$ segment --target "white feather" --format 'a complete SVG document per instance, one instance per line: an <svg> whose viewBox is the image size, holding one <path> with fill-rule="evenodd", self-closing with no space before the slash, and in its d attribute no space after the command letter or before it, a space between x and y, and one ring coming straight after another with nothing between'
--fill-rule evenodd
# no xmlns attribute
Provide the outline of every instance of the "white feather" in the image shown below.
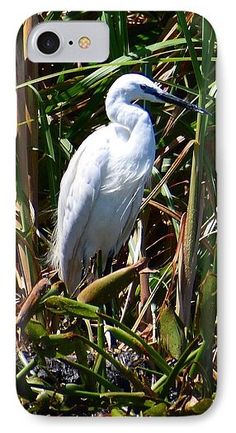
<svg viewBox="0 0 236 433"><path fill-rule="evenodd" d="M134 74L128 74L125 81L124 76L114 83L109 92L106 101L106 111L112 123L97 130L85 140L71 160L61 182L58 206L58 218L54 241L53 264L59 267L60 275L71 294L80 282L82 269L87 267L90 259L98 250L102 250L103 267L104 269L108 256L117 254L119 250L129 237L138 214L145 183L150 175L155 155L155 141L151 121L147 112L137 105L132 105L131 101L139 96L145 99L153 100L153 96L142 94L140 83L151 86L156 86L145 77Z"/></svg>

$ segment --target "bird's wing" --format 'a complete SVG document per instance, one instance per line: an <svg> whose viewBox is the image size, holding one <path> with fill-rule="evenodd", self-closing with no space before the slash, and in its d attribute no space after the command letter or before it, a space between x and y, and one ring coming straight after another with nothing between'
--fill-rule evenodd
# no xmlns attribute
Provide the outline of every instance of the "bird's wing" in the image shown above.
<svg viewBox="0 0 236 433"><path fill-rule="evenodd" d="M107 154L109 148L115 141L117 148L119 142L125 141L126 142L129 138L129 131L125 128L118 124L112 123L107 126L101 128L96 131L87 138L80 146L73 156L70 161L67 169L63 176L60 186L60 195L59 199L60 203L60 209L58 209L58 218L63 219L64 214L64 210L66 207L66 203L69 192L71 186L78 170L78 166L81 162L83 158L84 153L87 155L84 158L87 158L86 162L86 166L89 174L90 168L88 164L90 161L91 157L95 159L96 163L101 166L107 162L106 158L104 159L105 154ZM96 153L96 155L92 154Z"/></svg>
<svg viewBox="0 0 236 433"><path fill-rule="evenodd" d="M109 151L109 147L106 142L99 143L100 134L95 133L88 137L73 157L61 182L58 206L58 241L60 261L59 265L63 279L67 282L70 277L71 268L83 260L79 252L79 245L81 237L85 229L99 192L103 176L104 169L108 159ZM96 144L96 152L94 147Z"/></svg>
<svg viewBox="0 0 236 433"><path fill-rule="evenodd" d="M119 251L122 245L126 242L130 235L139 212L141 202L143 195L143 190L144 188L142 183L140 183L133 191L132 195L128 198L126 207L129 208L129 212L127 215L123 224L123 227L117 242L116 249L117 253Z"/></svg>

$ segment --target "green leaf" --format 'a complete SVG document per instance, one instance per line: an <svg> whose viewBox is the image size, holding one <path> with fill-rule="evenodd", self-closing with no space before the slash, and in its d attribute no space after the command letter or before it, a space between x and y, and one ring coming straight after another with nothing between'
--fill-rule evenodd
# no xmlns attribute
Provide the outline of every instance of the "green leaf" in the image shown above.
<svg viewBox="0 0 236 433"><path fill-rule="evenodd" d="M217 280L216 275L208 272L203 282L200 287L199 298L199 326L201 334L206 343L211 344L214 337L215 326L216 314L216 300Z"/></svg>
<svg viewBox="0 0 236 433"><path fill-rule="evenodd" d="M33 85L29 85L29 86L37 97L39 110L39 114L41 126L41 130L44 137L45 149L45 153L48 158L48 168L47 172L49 181L51 200L53 207L57 207L56 194L58 190L56 179L56 172L55 155L50 125L45 111L45 106L42 98L40 94Z"/></svg>
<svg viewBox="0 0 236 433"><path fill-rule="evenodd" d="M61 138L59 141L59 143L65 155L67 160L70 160L71 157L73 152L73 147L70 141L66 138Z"/></svg>
<svg viewBox="0 0 236 433"><path fill-rule="evenodd" d="M141 260L133 265L128 266L120 269L110 274L98 279L93 282L83 290L80 293L77 297L78 301L91 304L100 305L104 304L108 302L115 297L135 279L138 278L138 272L144 267L145 261Z"/></svg>
<svg viewBox="0 0 236 433"><path fill-rule="evenodd" d="M59 295L64 291L66 291L65 284L61 281L57 281L57 282L53 284L49 290L43 295L41 296L39 302L39 304L41 307L43 303L44 305L44 301L50 297Z"/></svg>
<svg viewBox="0 0 236 433"><path fill-rule="evenodd" d="M17 90L18 89L31 85L60 76L60 75L73 74L77 72L83 72L90 69L105 69L105 76L109 73L114 70L113 68L118 69L119 67L129 65L134 65L139 63L138 59L134 60L130 60L136 55L131 53L129 56L122 56L118 58L114 61L109 63L101 64L96 64L83 67L69 69L54 73L27 81L16 86ZM145 49L145 52L153 52L174 46L186 44L185 38L177 38L168 40L149 45ZM74 96L77 92L78 89L75 86L69 96ZM136 51L140 54L143 53L144 49L142 48ZM95 71L95 76L97 75L97 71ZM112 65L112 68L108 69L108 68Z"/></svg>
<svg viewBox="0 0 236 433"><path fill-rule="evenodd" d="M185 366L187 361L191 358L190 354L193 352L193 348L196 344L196 339L191 341L184 351L175 365L171 371L167 378L163 377L156 382L152 387L153 390L159 395L163 398L165 398L171 386L174 382L179 374ZM198 352L194 351L195 358L197 356Z"/></svg>
<svg viewBox="0 0 236 433"><path fill-rule="evenodd" d="M167 404L163 402L156 404L151 407L145 411L144 412L144 416L166 416L167 412Z"/></svg>
<svg viewBox="0 0 236 433"><path fill-rule="evenodd" d="M65 332L67 333L57 334L52 334L48 336L48 340L45 342L44 347L45 355L48 349L49 350L53 350L55 351L55 355L56 357L58 353L60 358L61 355L68 355L74 352L75 352L76 349L78 345L78 339L77 334L76 334L72 332Z"/></svg>
<svg viewBox="0 0 236 433"><path fill-rule="evenodd" d="M98 318L96 314L98 312L98 308L92 305L84 304L84 303L67 298L60 296L52 296L48 298L44 301L44 302L47 308L52 309L55 314L68 314L88 319L96 319Z"/></svg>
<svg viewBox="0 0 236 433"><path fill-rule="evenodd" d="M126 414L123 410L118 407L113 407L111 411L111 416L113 417L117 417L126 416Z"/></svg>
<svg viewBox="0 0 236 433"><path fill-rule="evenodd" d="M113 334L115 332L118 338L126 344L130 345L136 348L137 351L141 351L149 356L159 370L168 375L172 370L171 368L158 352L151 346L147 344L145 340L122 323L116 319L105 314L99 312L98 315L104 318L106 321L114 323L118 327L114 328L113 326L112 330Z"/></svg>
<svg viewBox="0 0 236 433"><path fill-rule="evenodd" d="M49 125L47 117L45 113L44 103L40 94L33 86L29 85L29 86L35 94L38 100L41 122L41 126L44 133L47 145L47 154L55 163L55 156L52 138L51 136L50 125Z"/></svg>
<svg viewBox="0 0 236 433"><path fill-rule="evenodd" d="M175 359L179 359L185 345L185 339L184 335L183 326L175 313L170 307L163 309L160 315L160 335L161 343L165 350L171 354Z"/></svg>
<svg viewBox="0 0 236 433"><path fill-rule="evenodd" d="M32 319L27 323L27 324L25 328L25 333L27 334L31 341L36 342L42 338L43 337L47 337L48 335L48 333L43 325L39 321Z"/></svg>
<svg viewBox="0 0 236 433"><path fill-rule="evenodd" d="M133 384L134 388L138 391L144 392L147 396L155 397L155 394L154 394L149 386L141 382L136 373L132 371L128 368L123 365L115 359L110 354L100 347L91 341L84 337L78 334L78 338L83 342L94 349L106 359L113 364L118 371L123 375Z"/></svg>
<svg viewBox="0 0 236 433"><path fill-rule="evenodd" d="M213 400L209 398L204 398L197 403L191 408L191 412L198 415L202 414L209 409L213 402Z"/></svg>
<svg viewBox="0 0 236 433"><path fill-rule="evenodd" d="M188 47L192 62L192 64L194 71L199 90L201 89L202 85L202 81L203 79L200 68L200 64L199 64L196 52L190 31L187 24L184 12L177 12L178 19L187 42Z"/></svg>
<svg viewBox="0 0 236 433"><path fill-rule="evenodd" d="M61 389L61 393L69 395L71 398L74 394L77 400L78 398L89 399L93 399L101 401L102 399L105 400L117 402L124 404L122 405L127 405L131 403L135 404L139 403L143 403L147 398L144 392L107 392L101 393L97 392L93 392L85 390L81 390L80 387L74 384L67 384Z"/></svg>
<svg viewBox="0 0 236 433"><path fill-rule="evenodd" d="M216 316L216 296L217 282L216 275L210 272L208 272L200 287L199 294L199 304L197 312L197 316L198 328L203 339L203 345L196 358L189 372L191 378L194 378L199 371L204 373L205 380L204 382L205 396L210 396L214 388L213 374L212 355L213 344L215 336Z"/></svg>

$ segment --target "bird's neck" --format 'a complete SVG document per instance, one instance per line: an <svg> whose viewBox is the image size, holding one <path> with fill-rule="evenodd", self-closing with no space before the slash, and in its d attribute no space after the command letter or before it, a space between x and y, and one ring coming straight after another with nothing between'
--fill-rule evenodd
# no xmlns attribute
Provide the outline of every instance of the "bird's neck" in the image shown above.
<svg viewBox="0 0 236 433"><path fill-rule="evenodd" d="M118 97L115 94L114 97L108 95L106 102L106 109L107 115L111 122L117 123L125 127L132 133L140 122L144 122L148 125L151 125L151 120L147 112L139 106L131 103L128 97Z"/></svg>
<svg viewBox="0 0 236 433"><path fill-rule="evenodd" d="M126 128L129 132L129 137L127 141L125 139L125 153L122 147L122 154L129 155L135 168L134 173L138 170L138 174L135 178L148 175L149 174L155 158L155 138L151 120L149 114L139 106L131 103L130 99L119 98L107 98L106 103L106 110L108 117L112 123L118 124Z"/></svg>

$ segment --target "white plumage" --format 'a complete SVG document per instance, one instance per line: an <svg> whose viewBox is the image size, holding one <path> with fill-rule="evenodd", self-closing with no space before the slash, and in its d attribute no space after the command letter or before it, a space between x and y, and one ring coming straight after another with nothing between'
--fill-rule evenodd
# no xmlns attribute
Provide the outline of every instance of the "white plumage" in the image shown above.
<svg viewBox="0 0 236 433"><path fill-rule="evenodd" d="M84 141L72 158L61 181L58 205L58 217L52 254L52 261L54 266L59 268L59 276L65 283L70 294L74 292L81 279L82 268L88 266L91 257L101 249L104 270L108 258L117 254L130 235L140 207L145 183L150 175L155 156L155 141L152 124L148 113L138 105L131 103L138 98L155 102L166 102L169 95L171 100L188 108L200 111L196 106L187 103L164 92L153 82L144 76L137 74L127 74L117 79L110 89L106 99L106 112L111 123L98 129Z"/></svg>

